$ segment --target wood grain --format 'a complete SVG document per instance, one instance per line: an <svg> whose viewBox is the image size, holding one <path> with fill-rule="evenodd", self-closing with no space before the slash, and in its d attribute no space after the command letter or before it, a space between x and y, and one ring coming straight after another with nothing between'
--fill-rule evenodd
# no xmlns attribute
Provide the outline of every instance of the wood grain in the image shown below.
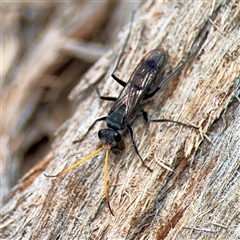
<svg viewBox="0 0 240 240"><path fill-rule="evenodd" d="M126 149L121 156L110 155L109 178L110 201L115 217L110 214L104 197L103 184L103 172L104 152L71 172L57 178L46 178L42 173L54 174L66 168L97 148L101 144L97 138L97 131L105 124L99 124L83 139L84 134L95 119L106 115L111 103L99 100L94 90L96 84L102 95L117 96L122 88L110 76L129 29L129 24L119 34L114 45L95 64L81 79L70 95L70 99L75 102L74 114L58 131L50 150L43 159L28 172L14 187L8 195L2 209L2 238L7 239L238 239L240 235L239 218L240 206L239 195L240 179L239 173L240 155L240 112L239 103L240 61L240 40L239 5L233 1L161 2L148 1L135 13L130 37L116 75L126 82L137 64L148 51L158 47L165 51L169 59L164 69L165 77L186 58L196 45L201 43L201 48L198 54L183 70L180 74L166 83L159 93L147 102L144 108L148 112L151 119L165 118L193 124L199 127L200 131L168 123L164 124L146 124L140 117L134 124L134 134L140 153L147 165L153 169L152 173L142 166L131 144L130 137L126 134ZM205 30L206 38L198 33ZM80 141L76 144L72 144L76 140Z"/></svg>

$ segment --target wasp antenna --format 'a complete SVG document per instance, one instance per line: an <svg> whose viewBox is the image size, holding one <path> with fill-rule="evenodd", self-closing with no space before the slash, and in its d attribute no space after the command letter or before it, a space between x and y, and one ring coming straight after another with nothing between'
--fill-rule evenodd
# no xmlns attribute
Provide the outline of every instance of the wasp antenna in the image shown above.
<svg viewBox="0 0 240 240"><path fill-rule="evenodd" d="M112 215L115 216L111 208L109 199L108 190L107 178L108 170L108 160L109 152L111 148L112 147L108 145L104 145L104 147L107 147L106 155L105 159L104 170L104 189L105 195L109 209Z"/></svg>
<svg viewBox="0 0 240 240"><path fill-rule="evenodd" d="M103 146L98 149L94 151L88 155L87 156L76 163L68 168L60 172L55 175L48 175L44 173L44 176L49 177L57 177L63 174L68 172L78 166L83 163L87 160L92 157L98 153L103 150Z"/></svg>
<svg viewBox="0 0 240 240"><path fill-rule="evenodd" d="M115 216L113 212L110 205L110 202L107 200L108 207L110 211L110 212L115 218Z"/></svg>

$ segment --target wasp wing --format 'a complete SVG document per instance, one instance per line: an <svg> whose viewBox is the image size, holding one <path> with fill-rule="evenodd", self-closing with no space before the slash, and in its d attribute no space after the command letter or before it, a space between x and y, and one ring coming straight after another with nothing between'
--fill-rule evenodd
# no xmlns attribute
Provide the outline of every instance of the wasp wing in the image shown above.
<svg viewBox="0 0 240 240"><path fill-rule="evenodd" d="M156 49L149 52L142 60L137 66L130 78L125 87L120 94L118 98L114 103L112 107L109 112L109 115L124 105L125 107L124 118L125 116L125 123L129 123L133 120L135 116L137 111L139 110L139 106L142 102L145 97L156 89L160 85L158 76L163 66L165 58L164 54L160 50Z"/></svg>

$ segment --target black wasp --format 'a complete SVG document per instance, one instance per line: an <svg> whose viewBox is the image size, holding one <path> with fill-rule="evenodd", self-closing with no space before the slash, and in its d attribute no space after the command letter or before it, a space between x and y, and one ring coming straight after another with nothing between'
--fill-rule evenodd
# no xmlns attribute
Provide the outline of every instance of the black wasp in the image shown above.
<svg viewBox="0 0 240 240"><path fill-rule="evenodd" d="M55 177L67 172L84 162L104 149L107 149L106 154L104 170L104 188L105 194L110 211L113 215L109 202L107 182L108 156L111 149L114 154L120 153L124 148L124 141L122 136L122 132L127 129L129 132L135 151L144 165L143 160L139 153L138 149L134 140L132 125L138 113L141 112L146 122L169 122L178 123L182 125L187 125L176 121L162 119L150 120L146 111L142 108L145 101L155 95L162 85L164 83L181 70L186 63L192 58L194 54L190 57L171 74L166 78L164 79L161 74L166 57L159 49L154 49L145 56L137 66L127 83L126 83L115 76L115 70L112 75L113 78L123 87L124 87L118 98L100 96L100 98L104 100L115 101L108 113L108 116L102 117L96 120L95 121L88 130L86 134L93 128L98 121L106 121L107 128L99 130L98 134L99 138L103 143L102 147L93 152L72 166L55 175L44 175L50 177ZM147 167L150 171L152 170Z"/></svg>

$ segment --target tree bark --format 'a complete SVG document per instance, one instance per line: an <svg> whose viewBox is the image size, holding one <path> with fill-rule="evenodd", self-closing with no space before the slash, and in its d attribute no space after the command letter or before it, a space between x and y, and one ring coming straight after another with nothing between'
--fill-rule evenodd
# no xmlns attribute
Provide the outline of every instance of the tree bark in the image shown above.
<svg viewBox="0 0 240 240"><path fill-rule="evenodd" d="M239 7L235 1L220 1L216 2L199 1L195 2L147 2L135 13L132 23L128 24L119 35L115 44L81 79L69 96L77 106L74 114L58 131L49 153L22 178L11 191L2 209L2 239L238 239L240 235L239 217L240 209L239 195L240 179L239 171L240 157L240 112L239 103L240 61L240 38ZM170 119L197 126L199 131L191 128L169 123L145 123L140 116L134 123L133 127L135 140L141 155L153 172L145 168L134 151L129 134L124 135L126 148L122 154L117 156L111 153L108 180L110 201L115 217L111 215L106 203L103 187L103 168L105 155L104 151L92 159L66 174L55 178L46 178L43 173L56 174L98 148L101 144L97 137L97 132L105 123L98 123L88 135L84 136L91 124L99 117L106 116L112 104L98 98L94 88L97 84L101 95L117 96L122 88L110 76L130 28L132 24L130 35L116 74L119 78L126 82L136 66L147 52L158 47L165 52L167 59L163 77L168 75L191 54L196 47L201 47L198 55L190 61L178 75L166 83L153 98L149 99L144 107L151 119Z"/></svg>

